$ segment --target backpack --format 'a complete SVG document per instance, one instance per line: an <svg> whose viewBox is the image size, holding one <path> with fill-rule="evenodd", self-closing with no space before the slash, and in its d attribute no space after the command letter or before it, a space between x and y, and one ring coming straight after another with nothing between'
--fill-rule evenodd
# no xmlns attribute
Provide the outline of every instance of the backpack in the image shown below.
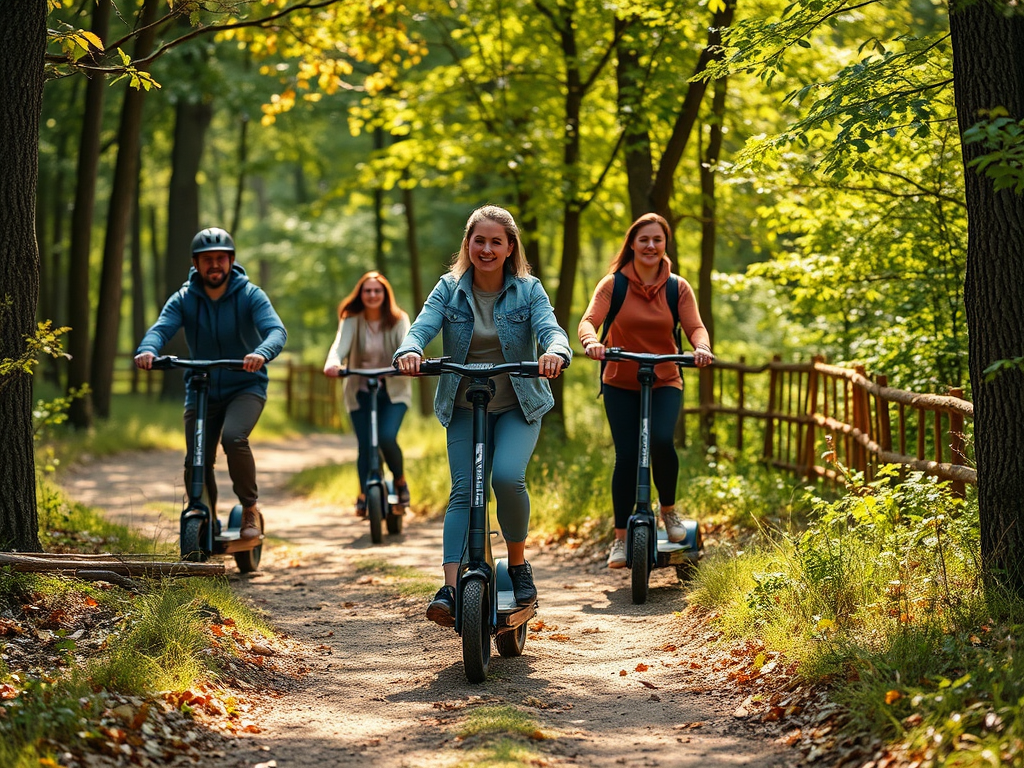
<svg viewBox="0 0 1024 768"><path fill-rule="evenodd" d="M614 272L614 284L608 313L602 325L600 336L600 343L604 344L612 324L623 303L628 290L628 278L621 272ZM665 287L666 291L666 298L673 318L673 336L677 352L682 349L681 338L681 329L678 314L679 278L671 273ZM607 362L602 359L599 383L603 378L603 373Z"/></svg>

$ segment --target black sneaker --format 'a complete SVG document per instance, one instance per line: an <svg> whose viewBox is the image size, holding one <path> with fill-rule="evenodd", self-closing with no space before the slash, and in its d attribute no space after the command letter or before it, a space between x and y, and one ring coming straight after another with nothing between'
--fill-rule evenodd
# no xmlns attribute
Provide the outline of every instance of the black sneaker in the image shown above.
<svg viewBox="0 0 1024 768"><path fill-rule="evenodd" d="M524 564L515 566L508 566L508 572L512 582L515 600L518 605L531 605L536 599L538 594L533 579L532 568L528 562L524 562Z"/></svg>
<svg viewBox="0 0 1024 768"><path fill-rule="evenodd" d="M427 618L444 627L455 627L455 591L453 586L442 586L428 605L426 612Z"/></svg>

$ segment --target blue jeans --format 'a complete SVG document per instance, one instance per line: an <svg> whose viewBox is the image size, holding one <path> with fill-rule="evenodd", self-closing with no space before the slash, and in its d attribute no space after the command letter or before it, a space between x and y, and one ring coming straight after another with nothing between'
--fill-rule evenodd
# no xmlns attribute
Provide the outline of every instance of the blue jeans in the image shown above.
<svg viewBox="0 0 1024 768"><path fill-rule="evenodd" d="M396 437L408 407L403 403L392 403L386 390L382 385L377 394L378 422L378 444L380 452L395 478L403 477L404 473L404 458ZM365 482L369 470L372 447L371 436L371 393L367 391L358 391L357 396L358 409L350 412L350 416L357 439L358 445L357 467L361 492L365 492Z"/></svg>
<svg viewBox="0 0 1024 768"><path fill-rule="evenodd" d="M635 506L639 460L640 392L603 384L602 389L605 408L615 449L615 460L612 478L612 498L616 529L625 529ZM661 506L673 506L675 502L679 463L674 444L674 431L682 403L682 390L667 386L653 389L651 402L650 445L651 479L659 494Z"/></svg>
<svg viewBox="0 0 1024 768"><path fill-rule="evenodd" d="M527 539L530 513L530 501L525 479L526 469L539 436L541 419L528 423L521 410L517 408L496 414L488 414L488 456L490 484L495 496L499 526L506 541L521 542ZM448 459L452 483L450 497L444 520L443 537L443 563L460 563L467 546L473 465L472 410L455 408L447 430Z"/></svg>

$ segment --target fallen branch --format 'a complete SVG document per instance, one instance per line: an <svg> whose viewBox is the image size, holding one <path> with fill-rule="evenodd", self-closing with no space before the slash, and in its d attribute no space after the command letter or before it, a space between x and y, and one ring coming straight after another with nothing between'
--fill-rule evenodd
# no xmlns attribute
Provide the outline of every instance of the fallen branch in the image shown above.
<svg viewBox="0 0 1024 768"><path fill-rule="evenodd" d="M58 572L73 575L81 571L104 571L126 577L151 576L169 577L192 576L209 576L224 575L225 566L220 563L171 562L139 557L108 554L94 555L85 555L58 553L18 553L0 552L0 567L11 566L15 571L45 573Z"/></svg>

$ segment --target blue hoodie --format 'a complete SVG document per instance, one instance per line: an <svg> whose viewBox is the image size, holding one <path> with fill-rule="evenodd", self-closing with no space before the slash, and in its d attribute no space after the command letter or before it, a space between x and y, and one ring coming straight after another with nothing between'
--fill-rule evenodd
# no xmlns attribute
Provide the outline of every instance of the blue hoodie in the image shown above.
<svg viewBox="0 0 1024 768"><path fill-rule="evenodd" d="M287 338L286 330L265 292L250 281L243 267L237 263L233 263L227 289L220 299L213 301L207 295L198 272L192 266L187 281L166 302L156 322L146 333L139 345L136 354L147 352L157 355L163 346L183 327L191 358L204 360L221 359L241 359L251 353L259 354L269 361L277 357L283 348ZM210 399L222 402L242 393L253 393L265 400L267 395L268 376L265 366L255 373L217 369L211 371ZM194 396L190 387L186 387L186 409L194 405ZM185 371L186 384L192 372Z"/></svg>

